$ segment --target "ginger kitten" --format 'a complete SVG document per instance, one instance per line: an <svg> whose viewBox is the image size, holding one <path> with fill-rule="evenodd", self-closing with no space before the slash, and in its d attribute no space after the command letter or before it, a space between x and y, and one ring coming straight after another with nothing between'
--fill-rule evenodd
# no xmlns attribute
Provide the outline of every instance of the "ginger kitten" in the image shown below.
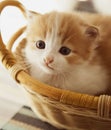
<svg viewBox="0 0 111 130"><path fill-rule="evenodd" d="M42 15L38 15L34 14L29 18L28 25L26 30L27 36L27 42L24 48L22 48L21 55L25 57L24 62L29 65L29 72L31 76L43 82L56 87L73 91L88 94L95 95L103 93L107 93L108 88L111 83L110 79L111 77L110 73L111 71L110 67L111 65L111 52L109 46L111 49L111 37L108 42L103 35L100 30L96 26L96 21L90 19L90 23L87 24L86 20L81 18L81 16L75 13L71 14L56 12L52 12ZM104 37L105 41L101 39ZM86 19L88 16L86 14Z"/></svg>

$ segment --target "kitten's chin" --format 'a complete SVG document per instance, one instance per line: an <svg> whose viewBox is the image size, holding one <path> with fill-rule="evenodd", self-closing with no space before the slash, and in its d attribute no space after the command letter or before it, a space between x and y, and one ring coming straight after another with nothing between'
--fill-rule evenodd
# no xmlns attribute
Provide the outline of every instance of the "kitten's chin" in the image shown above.
<svg viewBox="0 0 111 130"><path fill-rule="evenodd" d="M48 74L55 74L57 72L54 70L55 69L49 66L41 66L42 71L43 71Z"/></svg>

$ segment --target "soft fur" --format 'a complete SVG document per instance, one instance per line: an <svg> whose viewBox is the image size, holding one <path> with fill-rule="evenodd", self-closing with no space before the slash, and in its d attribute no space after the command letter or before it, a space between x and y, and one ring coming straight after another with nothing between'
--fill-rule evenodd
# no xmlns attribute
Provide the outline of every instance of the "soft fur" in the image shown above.
<svg viewBox="0 0 111 130"><path fill-rule="evenodd" d="M28 26L26 31L27 35L27 43L25 47L22 51L22 55L25 57L24 62L29 65L30 74L37 79L50 85L64 89L70 90L82 93L92 94L93 95L98 94L105 93L109 92L111 83L111 40L110 36L111 28L111 18L102 16L96 15L73 13L68 14L66 13L51 12L51 13L40 15L33 14L33 15L29 17L29 21ZM71 50L71 54L65 55L61 54L59 50L63 46L68 48ZM36 42L39 40L43 40L45 43L45 49L38 49L36 46Z"/></svg>

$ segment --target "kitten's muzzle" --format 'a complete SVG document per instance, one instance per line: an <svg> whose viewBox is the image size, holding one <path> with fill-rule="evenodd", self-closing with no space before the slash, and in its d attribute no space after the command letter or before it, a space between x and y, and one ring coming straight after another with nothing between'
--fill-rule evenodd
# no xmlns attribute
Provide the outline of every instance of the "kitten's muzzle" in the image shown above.
<svg viewBox="0 0 111 130"><path fill-rule="evenodd" d="M48 57L44 58L44 60L45 64L48 68L53 69L50 65L54 60L54 58L52 57Z"/></svg>
<svg viewBox="0 0 111 130"><path fill-rule="evenodd" d="M54 60L54 58L52 57L48 57L44 58L44 61L47 65L53 62Z"/></svg>

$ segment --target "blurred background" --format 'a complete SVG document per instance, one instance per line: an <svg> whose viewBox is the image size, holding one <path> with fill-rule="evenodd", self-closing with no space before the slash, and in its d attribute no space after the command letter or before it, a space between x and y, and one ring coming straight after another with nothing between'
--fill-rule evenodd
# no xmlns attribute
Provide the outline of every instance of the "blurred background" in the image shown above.
<svg viewBox="0 0 111 130"><path fill-rule="evenodd" d="M92 13L101 13L107 15L111 15L111 0L28 0L19 0L27 9L35 11L43 14L49 12L53 10L59 11L72 12L76 10L77 11L86 11ZM27 105L27 101L22 91L13 80L8 73L4 68L0 62L0 129L10 120L13 116L23 105ZM2 13L1 17L0 18L0 26L4 42L7 43L10 38L14 32L15 32L21 27L27 23L21 13L17 8L13 7L7 7ZM1 3L2 0L0 0Z"/></svg>

